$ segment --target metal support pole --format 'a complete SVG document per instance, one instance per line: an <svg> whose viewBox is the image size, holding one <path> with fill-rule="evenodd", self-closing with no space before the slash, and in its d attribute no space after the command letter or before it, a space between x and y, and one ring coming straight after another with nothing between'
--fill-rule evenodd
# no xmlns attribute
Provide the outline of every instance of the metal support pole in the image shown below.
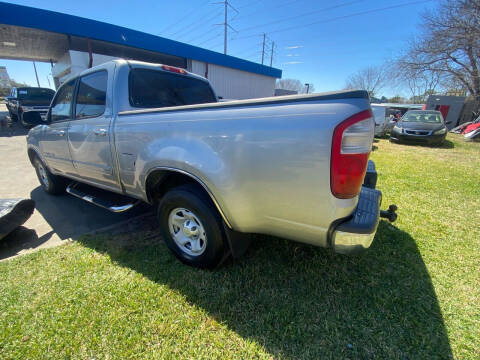
<svg viewBox="0 0 480 360"><path fill-rule="evenodd" d="M37 86L40 87L39 79L38 76L36 66L35 61L33 61L33 64L36 77L37 82Z"/></svg>
<svg viewBox="0 0 480 360"><path fill-rule="evenodd" d="M89 58L89 63L88 68L91 68L93 64L93 58L92 51L91 42L90 38L87 39L87 43Z"/></svg>

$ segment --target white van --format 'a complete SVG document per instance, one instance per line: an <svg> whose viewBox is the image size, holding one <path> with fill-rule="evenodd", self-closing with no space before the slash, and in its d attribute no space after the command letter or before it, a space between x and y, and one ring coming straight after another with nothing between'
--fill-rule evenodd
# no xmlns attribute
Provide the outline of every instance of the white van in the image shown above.
<svg viewBox="0 0 480 360"><path fill-rule="evenodd" d="M372 111L374 116L375 124L375 136L380 137L384 135L386 133L389 120L389 116L387 114L387 107L383 105L377 104L371 104Z"/></svg>

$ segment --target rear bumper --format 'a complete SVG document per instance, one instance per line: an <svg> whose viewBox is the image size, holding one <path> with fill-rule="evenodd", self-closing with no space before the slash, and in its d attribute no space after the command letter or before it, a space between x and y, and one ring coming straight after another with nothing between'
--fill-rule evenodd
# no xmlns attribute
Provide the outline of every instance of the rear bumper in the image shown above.
<svg viewBox="0 0 480 360"><path fill-rule="evenodd" d="M414 135L406 134L402 133L392 132L390 138L394 141L410 143L427 144L434 144L439 143L445 140L447 134L436 135L432 134L426 135Z"/></svg>
<svg viewBox="0 0 480 360"><path fill-rule="evenodd" d="M382 197L381 192L373 188L369 188L364 186L361 191L356 209L349 220L342 222L336 226L331 235L331 244L335 252L345 254L355 253L370 247L375 235L378 226L380 215L380 208Z"/></svg>

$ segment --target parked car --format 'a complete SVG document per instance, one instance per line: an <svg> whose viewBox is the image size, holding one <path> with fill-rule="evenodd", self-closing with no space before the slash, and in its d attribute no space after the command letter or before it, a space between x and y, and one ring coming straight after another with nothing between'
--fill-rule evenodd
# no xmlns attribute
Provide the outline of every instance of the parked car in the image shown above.
<svg viewBox="0 0 480 360"><path fill-rule="evenodd" d="M374 124L366 91L350 91L223 102L219 102L208 80L176 67L121 60L115 60L87 70L67 81L59 88L49 110L46 123L31 129L27 137L29 158L35 168L42 188L49 194L68 193L113 211L126 211L140 201L156 206L160 231L167 245L179 259L190 265L209 268L215 266L229 253L238 256L248 246L249 233L274 235L324 247L331 247L339 253L348 253L369 247L374 237L379 219L380 191L362 186L372 145Z"/></svg>
<svg viewBox="0 0 480 360"><path fill-rule="evenodd" d="M447 130L442 114L438 111L426 110L410 110L395 125L392 130L390 139L393 141L399 141L432 144L442 144L446 138Z"/></svg>
<svg viewBox="0 0 480 360"><path fill-rule="evenodd" d="M384 106L386 109L386 117L388 118L388 122L385 126L385 132L389 133L400 119L407 111L412 110L422 110L424 105L422 104L409 104L387 103L383 103L381 104L374 104L380 106Z"/></svg>
<svg viewBox="0 0 480 360"><path fill-rule="evenodd" d="M10 116L13 121L20 120L23 125L28 127L29 126L36 125L38 121L32 123L28 121L35 118L35 116L28 116L23 119L23 114L30 112L33 112L39 115L41 119L45 120L50 103L56 91L48 88L30 87L12 87L9 97L6 97L6 105L9 112Z"/></svg>

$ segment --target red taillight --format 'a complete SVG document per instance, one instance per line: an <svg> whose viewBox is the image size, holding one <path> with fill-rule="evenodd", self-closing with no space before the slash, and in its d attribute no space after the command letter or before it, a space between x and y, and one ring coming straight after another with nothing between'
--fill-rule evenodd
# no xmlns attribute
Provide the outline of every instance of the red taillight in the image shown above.
<svg viewBox="0 0 480 360"><path fill-rule="evenodd" d="M181 74L185 74L187 73L184 69L176 67L165 65L161 65L162 69L168 71L177 73Z"/></svg>
<svg viewBox="0 0 480 360"><path fill-rule="evenodd" d="M333 195L338 198L345 199L352 198L356 196L360 193L365 174L373 140L374 128L373 116L371 110L366 110L352 116L341 123L334 130L332 145L331 162L331 190Z"/></svg>

